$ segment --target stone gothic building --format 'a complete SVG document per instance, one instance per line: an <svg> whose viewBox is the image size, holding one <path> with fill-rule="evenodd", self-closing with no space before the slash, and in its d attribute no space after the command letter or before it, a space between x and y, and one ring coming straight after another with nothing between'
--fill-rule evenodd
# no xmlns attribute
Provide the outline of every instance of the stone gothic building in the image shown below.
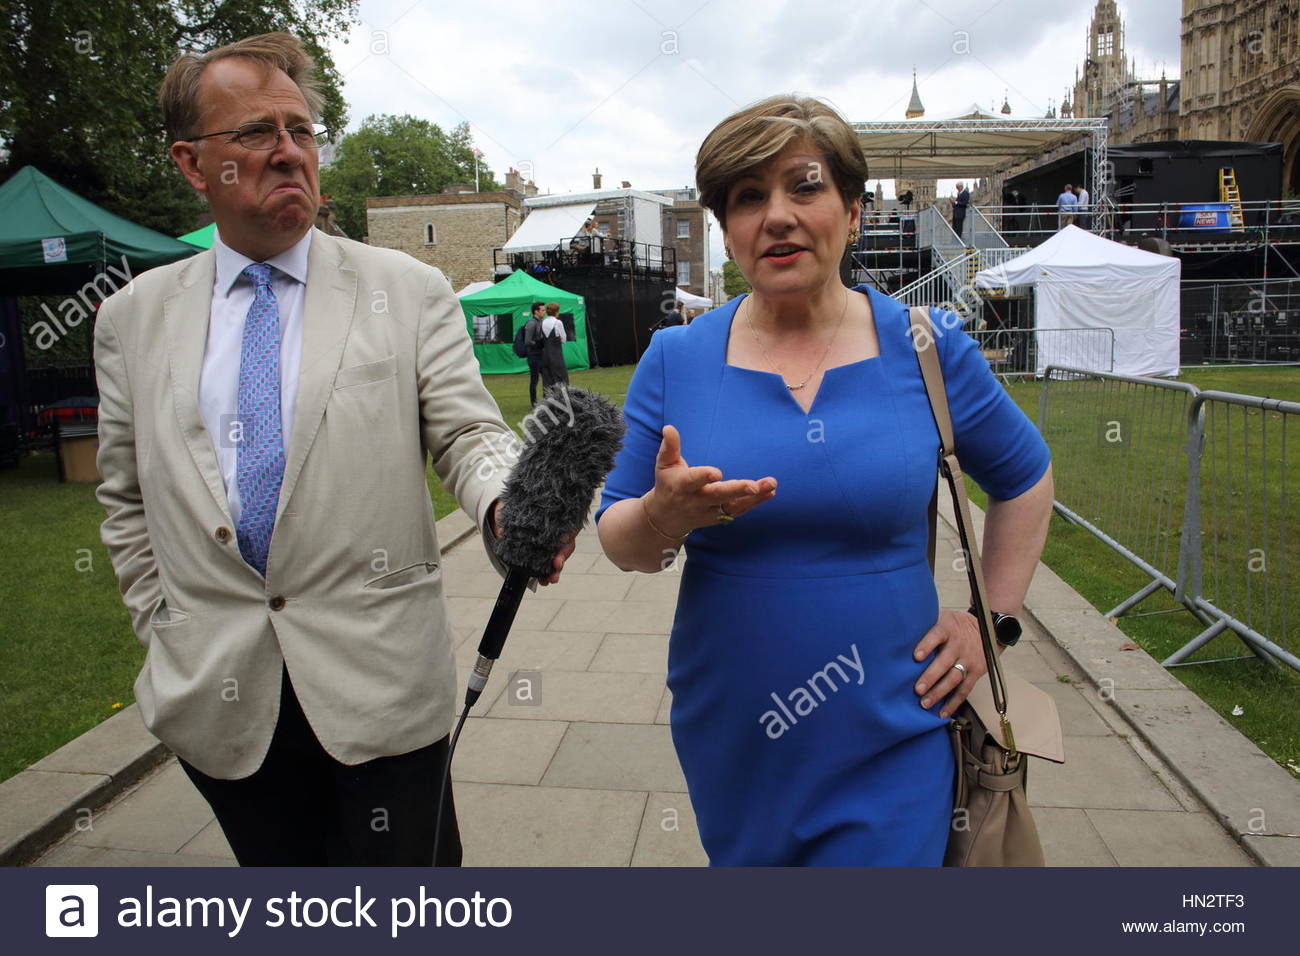
<svg viewBox="0 0 1300 956"><path fill-rule="evenodd" d="M1182 18L1180 138L1283 143L1283 192L1300 197L1300 0L1183 0Z"/></svg>
<svg viewBox="0 0 1300 956"><path fill-rule="evenodd" d="M1075 71L1075 84L1067 93L1060 109L1061 117L1107 117L1110 129L1110 142L1117 144L1165 141L1179 138L1180 82L1162 75L1159 79L1139 79L1134 62L1126 56L1124 25L1115 0L1098 0L1087 32L1083 65Z"/></svg>

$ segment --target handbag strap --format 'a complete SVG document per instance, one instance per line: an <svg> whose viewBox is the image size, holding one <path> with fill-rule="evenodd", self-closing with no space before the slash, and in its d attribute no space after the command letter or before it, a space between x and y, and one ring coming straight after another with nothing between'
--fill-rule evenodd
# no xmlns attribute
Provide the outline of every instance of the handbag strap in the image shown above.
<svg viewBox="0 0 1300 956"><path fill-rule="evenodd" d="M991 612L986 599L981 559L974 536L964 476L954 450L954 438L949 407L940 362L934 340L934 331L927 307L911 307L910 312L910 331L940 439L938 470L947 482L953 502L960 542L965 555L973 605L976 612L993 700L1002 723L1009 751L1015 753L1015 745L1007 715L1006 689L993 643ZM935 563L938 485L930 501L928 516L929 524L928 559L933 574Z"/></svg>

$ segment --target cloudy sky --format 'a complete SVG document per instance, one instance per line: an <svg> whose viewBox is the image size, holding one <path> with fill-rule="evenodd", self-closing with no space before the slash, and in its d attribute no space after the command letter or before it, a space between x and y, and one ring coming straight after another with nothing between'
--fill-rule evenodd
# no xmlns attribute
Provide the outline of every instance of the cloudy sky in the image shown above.
<svg viewBox="0 0 1300 956"><path fill-rule="evenodd" d="M776 92L795 90L828 99L851 121L903 118L915 67L927 116L938 118L962 113L972 102L997 109L1006 95L1016 116L1039 116L1060 99L1083 60L1085 36L1095 0L866 0L412 0L361 0L361 24L333 48L353 126L372 113L412 114L448 127L465 119L498 179L510 165L527 173L544 193L590 190L592 170L599 166L606 188L626 179L639 188L693 186L693 158L702 139L719 120L740 106ZM1126 27L1126 50L1142 76L1179 75L1179 0L1130 0L1119 4Z"/></svg>

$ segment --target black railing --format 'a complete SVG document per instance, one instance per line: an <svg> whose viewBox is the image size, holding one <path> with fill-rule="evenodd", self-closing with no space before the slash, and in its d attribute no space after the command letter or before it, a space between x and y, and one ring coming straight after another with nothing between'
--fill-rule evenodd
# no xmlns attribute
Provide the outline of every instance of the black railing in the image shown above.
<svg viewBox="0 0 1300 956"><path fill-rule="evenodd" d="M1214 244L1300 243L1300 200L1243 201L1239 206L1215 200L1159 203L1129 203L1116 198L1104 212L1093 203L1061 214L1054 204L1010 206L980 206L981 210L1012 246L1035 246L1056 233L1068 219L1082 228L1103 233L1118 241L1133 242L1146 237L1160 238L1176 246Z"/></svg>
<svg viewBox="0 0 1300 956"><path fill-rule="evenodd" d="M550 274L577 274L593 272L659 275L676 279L677 269L676 250L672 247L640 243L600 236L567 239L549 250L508 252L500 248L494 250L494 274L500 276L521 269L545 281Z"/></svg>

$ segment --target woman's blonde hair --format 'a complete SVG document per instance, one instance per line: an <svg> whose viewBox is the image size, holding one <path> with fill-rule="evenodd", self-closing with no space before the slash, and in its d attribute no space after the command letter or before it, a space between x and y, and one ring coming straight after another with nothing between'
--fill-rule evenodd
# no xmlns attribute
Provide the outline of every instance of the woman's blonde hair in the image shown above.
<svg viewBox="0 0 1300 956"><path fill-rule="evenodd" d="M549 302L546 306L546 310L549 316L558 316L559 312L559 305L555 302Z"/></svg>
<svg viewBox="0 0 1300 956"><path fill-rule="evenodd" d="M778 154L792 142L805 138L825 156L830 166L831 179L847 206L861 198L868 175L868 166L857 138L851 127L833 107L817 98L790 94L781 94L761 100L727 117L707 135L696 156L696 180L701 204L710 210L724 229L727 197L731 186L738 180Z"/></svg>
<svg viewBox="0 0 1300 956"><path fill-rule="evenodd" d="M159 93L159 102L168 136L172 141L183 140L198 135L199 113L199 90L202 73L211 62L229 57L241 57L258 62L268 69L280 69L300 89L312 120L319 120L323 107L323 98L314 60L298 38L283 32L273 32L245 38L200 54L184 53L172 63L162 82Z"/></svg>

